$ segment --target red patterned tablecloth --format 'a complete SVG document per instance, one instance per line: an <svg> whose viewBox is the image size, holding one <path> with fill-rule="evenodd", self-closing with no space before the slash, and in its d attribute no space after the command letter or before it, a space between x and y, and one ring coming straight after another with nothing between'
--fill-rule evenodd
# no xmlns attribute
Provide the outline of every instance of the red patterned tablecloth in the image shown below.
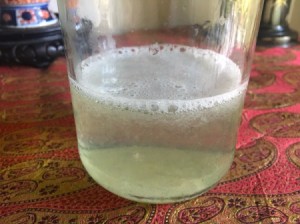
<svg viewBox="0 0 300 224"><path fill-rule="evenodd" d="M96 184L87 174L81 164L77 151L75 131L67 77L65 60L61 58L55 61L49 68L44 70L25 67L0 67L0 168L0 223L32 224L85 223L91 224L102 223L116 224L123 223L183 223L187 224L202 223L218 224L229 223L296 223L300 224L300 46L288 48L257 49L238 139L236 154L231 170L219 185L204 195L190 201L175 204L155 205L136 203L118 197L108 192Z"/></svg>

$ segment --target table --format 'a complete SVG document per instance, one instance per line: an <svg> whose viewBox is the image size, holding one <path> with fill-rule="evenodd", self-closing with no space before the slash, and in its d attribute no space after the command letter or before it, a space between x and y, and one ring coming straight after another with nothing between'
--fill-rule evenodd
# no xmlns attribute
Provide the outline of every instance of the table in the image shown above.
<svg viewBox="0 0 300 224"><path fill-rule="evenodd" d="M108 192L98 185L88 176L80 162L77 147L73 116L68 85L65 58L59 58L47 69L40 69L25 67L0 67L0 97L0 217L0 223L27 223L50 224L67 223L71 224L80 223L94 224L99 223L149 223L183 223L187 224L200 223L218 224L227 223L300 223L300 45L288 48L257 48L238 138L236 154L231 169L218 186L196 199L180 203L159 205L136 203L123 199Z"/></svg>

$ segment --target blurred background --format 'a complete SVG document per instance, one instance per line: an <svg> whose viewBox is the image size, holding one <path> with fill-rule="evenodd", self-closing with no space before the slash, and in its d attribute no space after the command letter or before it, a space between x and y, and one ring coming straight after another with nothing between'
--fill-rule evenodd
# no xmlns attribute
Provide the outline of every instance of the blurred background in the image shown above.
<svg viewBox="0 0 300 224"><path fill-rule="evenodd" d="M292 2L290 12L287 18L289 24L291 29L298 31L299 34L300 32L300 0L292 0ZM57 0L50 0L49 6L52 11L57 12L58 12L57 7Z"/></svg>
<svg viewBox="0 0 300 224"><path fill-rule="evenodd" d="M85 0L74 0L78 6L77 15L83 19L92 22L94 27L101 26L100 32L114 34L123 33L137 29L141 27L146 28L143 21L147 21L148 27L146 29L162 25L166 19L161 13L166 6L171 10L174 16L167 19L170 26L192 24L200 24L204 27L208 17L211 22L216 14L218 1L193 0L185 4L180 0L143 0L89 0L88 6ZM33 15L38 11L31 9L21 10L9 1L2 1L5 9L1 11L0 38L0 63L15 63L32 65L38 67L46 67L58 56L64 55L64 46L62 38L61 30L56 17L53 13L58 13L57 0L50 0L48 5L48 0L43 0L44 4L41 9L45 14L37 14L38 21ZM278 46L287 47L298 43L300 31L300 0L265 0L263 14L258 35L258 40L257 45L262 46ZM259 1L248 0L243 2L242 9L247 9L250 13L256 13L252 10ZM252 33L247 33L247 29L241 28L237 30L239 38L251 38ZM242 20L246 28L251 22L251 14ZM12 10L17 10L22 13L21 17L12 16L15 11ZM100 7L102 14L101 18L95 13ZM230 5L231 0L226 0L225 12L226 12L227 2ZM200 7L199 3L203 4L207 4L207 7ZM34 1L22 0L23 3ZM145 6L146 10L140 10ZM178 7L179 3L184 5ZM144 18L138 20L136 17ZM61 14L61 19L63 19L63 14ZM126 15L122 12L127 12Z"/></svg>
<svg viewBox="0 0 300 224"><path fill-rule="evenodd" d="M288 17L289 23L292 29L296 30L296 32L297 30L299 34L300 32L300 1L298 0L292 0L292 4L291 11Z"/></svg>

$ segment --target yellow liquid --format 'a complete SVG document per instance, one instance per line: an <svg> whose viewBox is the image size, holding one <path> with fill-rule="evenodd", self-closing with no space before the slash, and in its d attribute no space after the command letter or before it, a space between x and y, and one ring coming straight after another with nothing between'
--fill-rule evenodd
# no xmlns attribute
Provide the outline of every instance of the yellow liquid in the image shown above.
<svg viewBox="0 0 300 224"><path fill-rule="evenodd" d="M229 168L233 157L233 150L227 152L207 150L189 150L169 148L143 147L134 146L132 147L96 149L86 149L80 145L80 157L86 169L93 179L109 191L135 201L163 203L184 200L191 198L207 190L218 182L225 174Z"/></svg>
<svg viewBox="0 0 300 224"><path fill-rule="evenodd" d="M233 62L213 52L202 50L187 49L183 52L177 51L171 53L165 50L153 56L144 48L133 51L126 49L122 55L111 54L91 58L84 62L82 72L77 81L70 79L80 156L85 167L94 180L108 190L125 198L137 201L156 203L164 203L185 200L196 196L206 191L217 183L228 170L232 162L238 125L245 92L245 84L240 84L241 76L240 71ZM168 45L162 47L168 50Z"/></svg>

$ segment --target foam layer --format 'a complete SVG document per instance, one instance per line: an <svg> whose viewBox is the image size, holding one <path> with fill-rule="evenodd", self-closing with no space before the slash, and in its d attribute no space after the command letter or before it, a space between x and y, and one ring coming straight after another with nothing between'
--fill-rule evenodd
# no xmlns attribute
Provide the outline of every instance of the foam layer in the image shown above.
<svg viewBox="0 0 300 224"><path fill-rule="evenodd" d="M77 70L77 74L78 85L71 79L71 84L83 91L89 96L94 98L95 102L99 102L112 105L117 107L154 112L177 112L210 107L227 101L239 95L243 92L245 85L241 87L241 73L237 65L227 58L223 56L208 50L197 49L178 45L152 45L136 48L123 48L108 52L104 54L91 57L84 61Z"/></svg>

